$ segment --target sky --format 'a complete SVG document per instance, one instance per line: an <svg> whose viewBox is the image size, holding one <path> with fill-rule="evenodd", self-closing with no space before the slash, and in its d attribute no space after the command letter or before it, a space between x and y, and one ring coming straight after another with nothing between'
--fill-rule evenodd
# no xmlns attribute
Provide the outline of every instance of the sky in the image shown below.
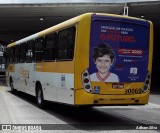
<svg viewBox="0 0 160 133"><path fill-rule="evenodd" d="M0 0L0 4L14 4L27 3L25 4L30 3L118 3L133 2L148 1L160 1L158 0Z"/></svg>

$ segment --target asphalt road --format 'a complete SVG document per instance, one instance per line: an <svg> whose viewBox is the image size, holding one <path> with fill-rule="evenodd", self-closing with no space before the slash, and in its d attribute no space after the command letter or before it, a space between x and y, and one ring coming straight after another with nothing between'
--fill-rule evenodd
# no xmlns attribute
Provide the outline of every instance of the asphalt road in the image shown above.
<svg viewBox="0 0 160 133"><path fill-rule="evenodd" d="M47 108L44 110L37 108L35 102L35 98L29 95L19 92L15 94L12 94L9 87L6 87L3 78L0 81L0 124L49 124L53 130L43 131L46 132L54 132L55 130L59 132L91 132L91 129L98 128L96 125L101 125L101 130L96 130L93 132L99 132L99 131L103 132L105 129L105 132L128 132L126 127L132 126L135 127L135 130L130 130L129 132L149 132L146 130L136 130L136 127L145 124L153 125L156 124L160 124L160 105L158 101L160 101L160 97L158 96L157 92L150 95L149 104L144 106L115 106L95 107L91 109L85 110L87 109L79 109L74 107L68 106L62 104L58 104L47 102ZM109 128L113 129L120 126L126 128L126 130L121 131L116 129L115 131L111 130L107 131L105 126L109 126ZM152 132L159 132L156 130L149 130ZM51 124L57 125L54 128ZM22 132L17 130L14 132Z"/></svg>

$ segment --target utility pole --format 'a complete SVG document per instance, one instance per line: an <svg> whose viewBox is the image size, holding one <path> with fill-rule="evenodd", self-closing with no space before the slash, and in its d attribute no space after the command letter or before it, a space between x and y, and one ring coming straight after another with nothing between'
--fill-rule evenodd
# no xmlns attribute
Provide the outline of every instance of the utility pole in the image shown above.
<svg viewBox="0 0 160 133"><path fill-rule="evenodd" d="M123 11L123 15L126 16L128 16L128 12L129 8L127 4L128 3L125 3Z"/></svg>

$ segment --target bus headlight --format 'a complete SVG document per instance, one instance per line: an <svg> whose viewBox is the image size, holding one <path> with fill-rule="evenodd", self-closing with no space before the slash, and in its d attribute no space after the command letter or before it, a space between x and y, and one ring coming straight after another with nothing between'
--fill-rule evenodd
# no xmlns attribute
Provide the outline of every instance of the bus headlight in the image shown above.
<svg viewBox="0 0 160 133"><path fill-rule="evenodd" d="M87 70L85 70L82 74L82 83L85 91L91 93L92 91L92 89L90 79L89 74Z"/></svg>

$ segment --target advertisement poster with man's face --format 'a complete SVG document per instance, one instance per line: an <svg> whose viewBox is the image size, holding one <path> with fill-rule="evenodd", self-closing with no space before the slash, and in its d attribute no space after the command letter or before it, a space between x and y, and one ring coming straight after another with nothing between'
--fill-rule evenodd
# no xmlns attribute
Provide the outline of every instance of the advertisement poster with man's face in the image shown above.
<svg viewBox="0 0 160 133"><path fill-rule="evenodd" d="M90 43L90 63L89 68L88 70L90 75L91 81L110 82L144 82L146 77L148 73L148 69L149 47L149 23L145 21L134 20L130 20L126 18L108 17L93 15L92 18L91 27L91 31L90 36L91 34Z"/></svg>

